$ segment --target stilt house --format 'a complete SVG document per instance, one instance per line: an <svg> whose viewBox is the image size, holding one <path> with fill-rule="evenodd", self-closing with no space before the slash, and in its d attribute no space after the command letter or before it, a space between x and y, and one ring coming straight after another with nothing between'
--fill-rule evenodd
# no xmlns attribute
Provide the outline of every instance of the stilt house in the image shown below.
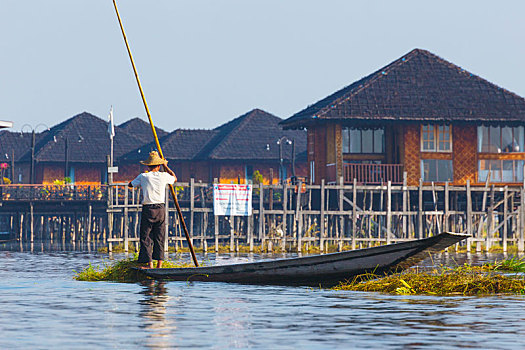
<svg viewBox="0 0 525 350"><path fill-rule="evenodd" d="M524 147L525 99L461 68L425 50L415 49L394 62L340 90L299 112L281 123L285 128L306 128L308 132L308 153L309 171L312 182L319 183L323 179L328 182L335 182L342 177L345 183L351 183L355 177L358 183L371 184L386 183L401 184L406 171L408 185L418 185L420 178L425 183L438 182L465 185L468 179L473 185L485 183L488 175L491 183L510 184L523 183L525 152Z"/></svg>

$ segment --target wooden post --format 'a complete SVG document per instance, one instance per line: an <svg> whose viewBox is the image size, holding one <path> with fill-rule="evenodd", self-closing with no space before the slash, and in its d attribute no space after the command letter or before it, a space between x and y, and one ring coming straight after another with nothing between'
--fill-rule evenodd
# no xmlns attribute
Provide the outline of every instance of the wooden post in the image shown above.
<svg viewBox="0 0 525 350"><path fill-rule="evenodd" d="M443 230L446 232L450 231L449 230L449 183L448 180L445 184L444 193L445 198L444 199L444 206L443 225Z"/></svg>
<svg viewBox="0 0 525 350"><path fill-rule="evenodd" d="M407 192L407 171L403 172L403 192L402 197L403 195L402 202L403 200L402 207L403 212L402 221L402 225L403 235L406 235L406 238L408 238L407 225L407 209L408 205L407 203L408 199Z"/></svg>
<svg viewBox="0 0 525 350"><path fill-rule="evenodd" d="M219 219L218 214L217 216L214 210L214 237L215 253L218 253L219 251ZM214 178L214 182L213 180L214 185L218 184L218 179L216 178Z"/></svg>
<svg viewBox="0 0 525 350"><path fill-rule="evenodd" d="M338 205L339 213L339 228L337 236L338 236L338 251L342 251L342 250L344 243L344 204L343 197L344 199L344 177L342 176L340 177L339 178L339 201Z"/></svg>
<svg viewBox="0 0 525 350"><path fill-rule="evenodd" d="M352 246L351 244L352 250L356 250L357 229L357 180L354 176L352 188Z"/></svg>
<svg viewBox="0 0 525 350"><path fill-rule="evenodd" d="M92 227L92 219L93 221L92 212L92 205L91 201L88 205L88 214L87 233L87 241L89 242L91 241Z"/></svg>
<svg viewBox="0 0 525 350"><path fill-rule="evenodd" d="M195 205L194 200L195 191L194 182L194 178L191 178L190 181L190 216L189 231L192 245L193 245L194 229L194 209Z"/></svg>
<svg viewBox="0 0 525 350"><path fill-rule="evenodd" d="M206 201L204 187L202 186L202 182L203 181L199 180L200 187L201 207L203 209L201 213L201 226L200 231L201 241L201 245L204 250L204 252L207 252L207 244L206 237L208 222L208 213L204 210L206 206Z"/></svg>
<svg viewBox="0 0 525 350"><path fill-rule="evenodd" d="M124 249L125 253L128 253L129 237L128 238L129 224L129 219L128 215L129 205L129 191L127 186L125 186L124 189L125 192L124 197L124 202L123 215L124 219L123 224L124 246Z"/></svg>
<svg viewBox="0 0 525 350"><path fill-rule="evenodd" d="M494 185L491 186L490 198L490 202L488 210L487 224L486 239L486 252L489 252L491 245L491 238L494 232L493 233L494 227L494 207L495 203L494 199L495 191Z"/></svg>
<svg viewBox="0 0 525 350"><path fill-rule="evenodd" d="M259 185L259 223L258 221L259 227L259 239L261 243L261 251L263 251L265 239L264 224L264 190L263 185L261 182Z"/></svg>
<svg viewBox="0 0 525 350"><path fill-rule="evenodd" d="M321 180L320 205L320 234L319 241L320 251L322 252L324 249L324 243L325 227L324 223L325 219L325 183L324 179Z"/></svg>
<svg viewBox="0 0 525 350"><path fill-rule="evenodd" d="M288 186L286 181L284 181L283 184L283 209L282 222L282 226L283 236L281 242L281 248L284 253L286 250L287 228L287 216L288 194Z"/></svg>
<svg viewBox="0 0 525 350"><path fill-rule="evenodd" d="M392 202L391 193L391 182L390 179L387 183L387 216L386 220L387 220L386 226L387 232L386 231L387 237L387 244L391 244L392 234L391 230L392 228L392 219L391 206Z"/></svg>
<svg viewBox="0 0 525 350"><path fill-rule="evenodd" d="M373 199L374 193L371 189L370 194L370 201L369 210L370 214L368 216L368 240L369 238L368 246L369 248L372 247L372 221L373 221L372 217L373 203ZM380 233L378 230L378 235L380 235Z"/></svg>
<svg viewBox="0 0 525 350"><path fill-rule="evenodd" d="M440 220L438 219L437 210L438 212L437 199L437 195L434 182L432 182L432 195L434 207L435 216L435 220L437 228L437 233L439 234L441 230ZM432 232L433 235L436 235L434 234L436 233Z"/></svg>
<svg viewBox="0 0 525 350"><path fill-rule="evenodd" d="M481 240L483 225L483 217L481 216L479 221L476 240L476 252L481 252ZM490 172L489 172L483 194L482 205L482 212L485 212L486 208L487 196L488 187L489 183Z"/></svg>
<svg viewBox="0 0 525 350"><path fill-rule="evenodd" d="M214 229L215 247L215 252L218 253L219 251L219 216L218 216L214 214Z"/></svg>
<svg viewBox="0 0 525 350"><path fill-rule="evenodd" d="M301 199L302 181L299 181L297 190L296 203L295 219L297 220L297 251L299 254L302 250L302 236L303 232L302 225L302 220Z"/></svg>
<svg viewBox="0 0 525 350"><path fill-rule="evenodd" d="M233 252L235 247L234 246L235 234L234 229L235 217L232 215L233 211L231 211L229 223L230 225L230 252Z"/></svg>
<svg viewBox="0 0 525 350"><path fill-rule="evenodd" d="M252 253L253 253L254 247L254 234L253 215L253 211L251 216L250 214L247 219L247 236L249 247L249 252Z"/></svg>
<svg viewBox="0 0 525 350"><path fill-rule="evenodd" d="M418 238L421 239L424 237L423 232L423 182L421 178L419 179L418 198Z"/></svg>
<svg viewBox="0 0 525 350"><path fill-rule="evenodd" d="M19 215L20 220L19 221L19 241L22 242L23 240L23 229L24 215L25 214L21 213Z"/></svg>
<svg viewBox="0 0 525 350"><path fill-rule="evenodd" d="M168 252L169 248L169 197L169 191L167 187L166 186L165 193L165 223L164 221L165 228L164 251L166 253Z"/></svg>
<svg viewBox="0 0 525 350"><path fill-rule="evenodd" d="M30 202L30 221L29 219L30 242L33 243L34 241L34 206L32 202Z"/></svg>
<svg viewBox="0 0 525 350"><path fill-rule="evenodd" d="M504 209L503 207L504 213L503 234L502 240L503 252L506 253L507 251L507 244L508 226L507 228L508 220L508 186L505 186L504 191Z"/></svg>
<svg viewBox="0 0 525 350"><path fill-rule="evenodd" d="M522 189L521 187L520 206L519 208L520 212L520 228L518 236L518 251L519 253L523 253L524 247L523 236L523 232L525 229L525 184L524 182Z"/></svg>
<svg viewBox="0 0 525 350"><path fill-rule="evenodd" d="M471 235L473 234L472 219L472 196L470 184L470 180L467 180L466 188L467 212L466 216L467 215L466 219L467 223L467 234ZM472 239L470 236L468 239L467 237L467 252L470 252L471 247Z"/></svg>

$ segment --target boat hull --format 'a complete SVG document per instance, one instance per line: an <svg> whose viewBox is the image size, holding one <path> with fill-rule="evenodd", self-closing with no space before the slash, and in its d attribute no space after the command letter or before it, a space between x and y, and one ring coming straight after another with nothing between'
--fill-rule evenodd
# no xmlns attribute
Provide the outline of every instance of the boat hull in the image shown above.
<svg viewBox="0 0 525 350"><path fill-rule="evenodd" d="M444 233L425 239L369 248L336 253L295 258L226 265L207 266L194 268L168 268L141 270L148 276L157 279L185 281L228 282L247 284L295 285L316 286L332 286L358 275L369 273L383 274L405 269L426 258L430 254L438 252L470 236L467 235L451 233Z"/></svg>

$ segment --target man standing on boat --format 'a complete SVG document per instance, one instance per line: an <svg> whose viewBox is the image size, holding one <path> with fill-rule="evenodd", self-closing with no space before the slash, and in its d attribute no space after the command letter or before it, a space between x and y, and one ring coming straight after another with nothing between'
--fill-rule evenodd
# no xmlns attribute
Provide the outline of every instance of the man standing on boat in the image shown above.
<svg viewBox="0 0 525 350"><path fill-rule="evenodd" d="M167 161L161 158L156 151L151 151L148 158L149 159L139 162L149 167L149 171L140 174L132 181L128 185L128 187L136 187L140 186L142 190L142 212L140 224L140 250L137 262L148 264L146 268L153 268L153 260L157 260L157 268L161 268L164 258L165 222L165 201L166 185L174 183L177 179L174 172L167 165ZM162 165L165 172L160 171Z"/></svg>

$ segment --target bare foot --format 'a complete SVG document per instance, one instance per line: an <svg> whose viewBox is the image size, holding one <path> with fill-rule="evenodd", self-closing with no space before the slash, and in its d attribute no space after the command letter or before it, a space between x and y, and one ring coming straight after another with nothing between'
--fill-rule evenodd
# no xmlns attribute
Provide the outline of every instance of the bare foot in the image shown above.
<svg viewBox="0 0 525 350"><path fill-rule="evenodd" d="M154 268L152 260L151 262L149 262L147 266L141 266L138 268L143 269L150 269Z"/></svg>
<svg viewBox="0 0 525 350"><path fill-rule="evenodd" d="M163 263L163 261L162 260L158 260L157 263L157 268L161 268Z"/></svg>

